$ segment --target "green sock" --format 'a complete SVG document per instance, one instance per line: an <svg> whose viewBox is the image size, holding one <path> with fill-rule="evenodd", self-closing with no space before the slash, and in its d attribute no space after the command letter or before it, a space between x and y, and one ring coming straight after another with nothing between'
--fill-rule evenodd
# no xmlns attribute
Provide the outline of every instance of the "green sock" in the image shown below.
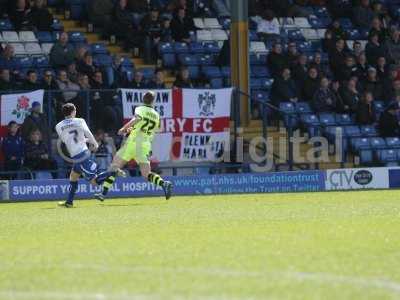
<svg viewBox="0 0 400 300"><path fill-rule="evenodd" d="M115 176L111 176L109 177L104 181L103 185L103 189L102 194L105 196L106 195L113 184L115 180Z"/></svg>
<svg viewBox="0 0 400 300"><path fill-rule="evenodd" d="M161 176L155 173L151 172L148 176L148 180L152 183L154 184L162 187L164 185L164 181L161 177Z"/></svg>

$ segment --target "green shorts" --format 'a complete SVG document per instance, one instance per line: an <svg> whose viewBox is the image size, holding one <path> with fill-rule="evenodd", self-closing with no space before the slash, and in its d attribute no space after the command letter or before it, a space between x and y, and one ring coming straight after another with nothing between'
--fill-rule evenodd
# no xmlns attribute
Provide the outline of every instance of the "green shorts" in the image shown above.
<svg viewBox="0 0 400 300"><path fill-rule="evenodd" d="M124 160L127 161L135 160L138 163L149 163L149 159L151 152L151 144L149 143L144 143L138 144L133 140L127 140L123 146L121 147L117 153L118 156Z"/></svg>

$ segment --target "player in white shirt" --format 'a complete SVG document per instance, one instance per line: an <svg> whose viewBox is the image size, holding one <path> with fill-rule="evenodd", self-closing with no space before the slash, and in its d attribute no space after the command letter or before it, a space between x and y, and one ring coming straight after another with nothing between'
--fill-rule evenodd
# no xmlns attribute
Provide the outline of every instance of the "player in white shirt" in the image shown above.
<svg viewBox="0 0 400 300"><path fill-rule="evenodd" d="M70 186L67 201L59 202L59 206L69 207L73 207L73 201L78 185L78 179L82 176L94 185L102 184L104 180L111 176L125 176L125 173L119 169L115 171L104 172L98 173L96 162L91 159L91 152L87 145L88 142L94 152L98 149L98 144L87 125L85 120L80 118L76 118L76 108L74 104L70 103L66 103L62 108L65 119L56 125L56 131L59 137L66 147L73 163L70 175Z"/></svg>

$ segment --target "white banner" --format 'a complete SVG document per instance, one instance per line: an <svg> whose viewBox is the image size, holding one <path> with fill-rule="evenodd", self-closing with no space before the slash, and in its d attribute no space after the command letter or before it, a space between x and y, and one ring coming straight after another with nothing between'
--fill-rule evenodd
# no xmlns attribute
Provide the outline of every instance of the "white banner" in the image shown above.
<svg viewBox="0 0 400 300"><path fill-rule="evenodd" d="M30 110L33 102L39 102L43 108L44 90L39 90L31 92L16 94L1 95L1 125L6 126L11 121L15 121L20 124L22 124L26 116L30 114Z"/></svg>
<svg viewBox="0 0 400 300"><path fill-rule="evenodd" d="M378 189L389 188L389 175L388 168L368 168L346 169L341 169L327 170L326 185L326 190L341 190L364 189Z"/></svg>
<svg viewBox="0 0 400 300"><path fill-rule="evenodd" d="M227 88L223 89L182 89L183 109L182 118L208 118L225 117L230 116L230 108L231 100L232 88Z"/></svg>
<svg viewBox="0 0 400 300"><path fill-rule="evenodd" d="M124 119L130 119L133 117L135 108L138 106L143 105L143 95L149 90L124 89L120 89L122 98L123 109L123 113ZM156 98L154 108L159 113L161 118L172 118L172 89L164 89L162 90L153 90L156 94Z"/></svg>

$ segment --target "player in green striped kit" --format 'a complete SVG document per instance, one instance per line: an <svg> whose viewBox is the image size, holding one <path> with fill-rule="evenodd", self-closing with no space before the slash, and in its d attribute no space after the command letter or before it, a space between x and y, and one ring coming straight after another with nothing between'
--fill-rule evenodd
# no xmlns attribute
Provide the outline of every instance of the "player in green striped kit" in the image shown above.
<svg viewBox="0 0 400 300"><path fill-rule="evenodd" d="M117 170L123 168L130 160L135 159L139 166L143 177L150 182L163 188L167 201L171 196L172 184L168 181L164 181L158 174L151 172L151 169L149 159L151 152L151 146L154 135L160 125L160 117L158 113L153 107L153 103L155 99L155 94L151 91L147 91L143 97L144 105L140 106L136 108L134 117L119 130L118 134L123 135L130 134L124 144L116 154L110 166L109 170ZM104 201L105 197L115 180L115 176L110 176L103 182L103 192L95 194L95 198L101 201Z"/></svg>

